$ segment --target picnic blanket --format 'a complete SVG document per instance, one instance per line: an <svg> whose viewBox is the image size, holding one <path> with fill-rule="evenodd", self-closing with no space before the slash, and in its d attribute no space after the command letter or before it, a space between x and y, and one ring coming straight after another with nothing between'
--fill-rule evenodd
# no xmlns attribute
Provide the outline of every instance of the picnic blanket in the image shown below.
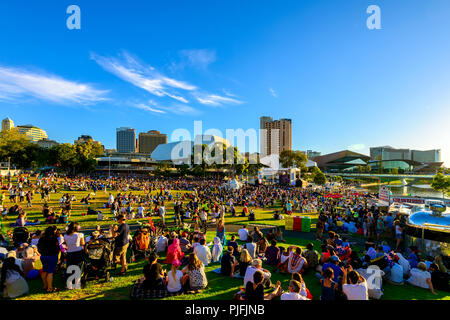
<svg viewBox="0 0 450 320"><path fill-rule="evenodd" d="M146 290L144 287L144 283L139 280L137 280L135 284L134 283L131 289L130 296L131 300L155 299L159 299L167 297L179 295L183 294L183 292L172 293L167 291L167 289L153 290Z"/></svg>

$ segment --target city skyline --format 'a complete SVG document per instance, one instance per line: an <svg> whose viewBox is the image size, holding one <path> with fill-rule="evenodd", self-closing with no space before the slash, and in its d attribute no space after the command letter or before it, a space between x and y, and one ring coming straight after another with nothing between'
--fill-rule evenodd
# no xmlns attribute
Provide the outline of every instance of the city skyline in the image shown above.
<svg viewBox="0 0 450 320"><path fill-rule="evenodd" d="M192 132L194 120L202 120L204 129L259 129L259 116L267 115L277 119L292 118L292 148L296 150L316 150L324 154L346 149L369 155L369 147L389 145L393 147L424 150L440 149L446 166L450 165L450 131L448 127L450 95L446 89L450 81L450 63L447 58L450 45L443 40L450 23L444 14L450 10L450 4L444 0L428 4L413 0L407 5L379 0L382 16L382 30L367 30L366 23L368 2L351 1L332 3L321 1L310 3L291 1L281 4L262 1L215 3L204 1L188 4L181 1L170 1L166 3L130 1L131 10L122 10L121 5L99 1L95 3L79 0L82 17L81 30L68 30L65 25L67 1L56 4L45 1L39 3L25 2L30 9L23 13L20 3L0 3L0 27L10 32L1 34L0 55L0 109L4 118L8 116L17 124L32 124L46 131L50 139L60 142L71 142L82 134L88 134L110 149L115 147L115 129L121 127L132 127L138 132L157 130L167 134L168 142L172 142L170 134L177 128L186 128ZM107 24L100 17L104 13L115 23ZM169 9L176 5L183 14L175 13ZM20 14L23 19L13 19Z"/></svg>

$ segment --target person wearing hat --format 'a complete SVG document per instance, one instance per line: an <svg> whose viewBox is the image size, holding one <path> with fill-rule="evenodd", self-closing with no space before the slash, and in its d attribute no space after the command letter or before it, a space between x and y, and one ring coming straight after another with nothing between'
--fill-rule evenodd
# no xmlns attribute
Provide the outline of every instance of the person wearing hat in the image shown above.
<svg viewBox="0 0 450 320"><path fill-rule="evenodd" d="M222 256L221 263L221 274L225 276L229 276L233 278L235 271L237 271L238 262L234 255L233 256L234 250L233 246L228 246L228 249L226 253Z"/></svg>
<svg viewBox="0 0 450 320"><path fill-rule="evenodd" d="M262 268L262 261L259 259L255 259L252 261L252 265L247 268L244 278L244 288L247 284L248 281L253 282L253 276L255 272L260 271L263 273L264 279L263 283L267 289L267 287L272 287L271 280L271 275L270 271L266 270L267 269Z"/></svg>
<svg viewBox="0 0 450 320"><path fill-rule="evenodd" d="M120 263L121 267L120 275L125 275L127 268L126 254L129 244L129 236L128 238L130 232L128 224L125 222L125 218L123 215L119 215L117 219L119 226L115 234L115 238L114 261L114 267L118 263Z"/></svg>
<svg viewBox="0 0 450 320"><path fill-rule="evenodd" d="M338 256L334 255L330 257L330 262L324 264L322 268L323 272L322 271L322 275L324 275L324 271L330 268L333 270L333 281L337 283L340 283L340 278L342 278L343 274L343 272L339 266L340 260Z"/></svg>
<svg viewBox="0 0 450 320"><path fill-rule="evenodd" d="M403 268L399 263L399 257L395 254L392 258L393 264L390 269L390 271L388 275L387 276L388 280L391 284L398 285L404 285Z"/></svg>

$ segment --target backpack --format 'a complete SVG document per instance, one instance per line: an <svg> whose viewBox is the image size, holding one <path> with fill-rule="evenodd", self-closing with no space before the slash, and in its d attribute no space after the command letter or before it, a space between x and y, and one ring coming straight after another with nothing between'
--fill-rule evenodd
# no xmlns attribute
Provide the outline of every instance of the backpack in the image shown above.
<svg viewBox="0 0 450 320"><path fill-rule="evenodd" d="M150 237L148 233L145 234L141 232L136 238L136 247L140 250L147 250L149 247L150 241Z"/></svg>

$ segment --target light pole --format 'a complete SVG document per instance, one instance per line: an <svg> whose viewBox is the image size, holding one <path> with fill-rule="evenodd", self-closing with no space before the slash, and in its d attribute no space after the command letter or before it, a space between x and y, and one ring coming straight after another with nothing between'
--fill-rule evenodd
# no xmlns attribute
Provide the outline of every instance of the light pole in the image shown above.
<svg viewBox="0 0 450 320"><path fill-rule="evenodd" d="M111 155L109 155L108 158L109 158L109 162L108 175L108 180L110 183L110 176L111 178L110 171L111 159Z"/></svg>

